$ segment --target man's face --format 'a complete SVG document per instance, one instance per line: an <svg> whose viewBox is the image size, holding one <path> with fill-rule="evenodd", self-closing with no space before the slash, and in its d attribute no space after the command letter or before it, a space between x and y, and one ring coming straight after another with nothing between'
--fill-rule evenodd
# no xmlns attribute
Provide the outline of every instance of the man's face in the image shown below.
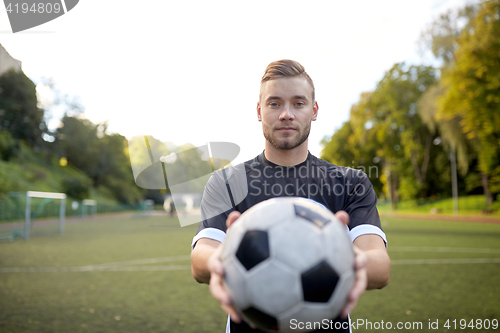
<svg viewBox="0 0 500 333"><path fill-rule="evenodd" d="M317 103L312 100L312 88L305 78L300 77L284 78L268 81L262 85L260 101L257 106L258 121L262 121L263 131L266 140L276 148L284 150L288 150L293 149L303 144L307 140L310 130L311 121L316 120L318 109Z"/></svg>

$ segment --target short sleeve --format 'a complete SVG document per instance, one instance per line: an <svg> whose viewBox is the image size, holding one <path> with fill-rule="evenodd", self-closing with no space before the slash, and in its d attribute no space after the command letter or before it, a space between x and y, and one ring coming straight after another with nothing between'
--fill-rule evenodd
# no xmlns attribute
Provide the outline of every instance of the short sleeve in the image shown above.
<svg viewBox="0 0 500 333"><path fill-rule="evenodd" d="M357 171L354 177L348 179L346 186L347 191L345 200L344 209L349 215L349 227L351 239L352 240L364 234L378 234L384 241L387 244L386 236L382 229L380 219L376 205L377 205L377 197L372 185L366 174L360 170Z"/></svg>
<svg viewBox="0 0 500 333"><path fill-rule="evenodd" d="M193 249L197 241L201 238L210 238L222 242L225 237L226 227L226 221L229 214L234 210L222 171L217 171L212 174L205 187L201 204L201 221L198 226L197 232L193 240L192 245Z"/></svg>

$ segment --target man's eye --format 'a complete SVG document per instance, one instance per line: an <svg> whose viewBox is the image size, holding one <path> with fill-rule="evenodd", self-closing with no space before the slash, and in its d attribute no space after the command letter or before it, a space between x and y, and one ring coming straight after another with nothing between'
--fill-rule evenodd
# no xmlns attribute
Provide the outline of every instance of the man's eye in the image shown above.
<svg viewBox="0 0 500 333"><path fill-rule="evenodd" d="M297 102L296 105L300 107L305 105L305 103L303 102Z"/></svg>
<svg viewBox="0 0 500 333"><path fill-rule="evenodd" d="M268 106L273 107L278 107L278 103L274 102L272 102L268 104L270 105Z"/></svg>

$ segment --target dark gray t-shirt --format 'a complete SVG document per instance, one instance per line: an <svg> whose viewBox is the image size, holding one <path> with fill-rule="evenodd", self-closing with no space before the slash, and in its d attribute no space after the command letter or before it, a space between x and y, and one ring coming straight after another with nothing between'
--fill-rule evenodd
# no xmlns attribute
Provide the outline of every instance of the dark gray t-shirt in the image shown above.
<svg viewBox="0 0 500 333"><path fill-rule="evenodd" d="M225 237L227 216L234 210L243 213L252 206L270 198L291 196L309 198L322 204L334 213L344 209L349 215L349 234L352 241L359 236L366 234L377 234L387 243L385 234L382 230L379 216L376 206L377 198L370 181L365 173L360 170L351 168L338 166L318 158L309 153L305 161L297 165L288 167L277 165L267 160L263 152L253 159L239 165L214 172L206 185L201 206L201 215L202 219L192 243L192 248L200 238L210 238L222 242ZM238 324L228 322L229 332L260 332L250 328L245 322ZM338 332L349 332L348 328ZM346 322L337 317L337 321Z"/></svg>
<svg viewBox="0 0 500 333"><path fill-rule="evenodd" d="M350 234L352 240L363 234L377 234L387 241L381 227L380 220L376 206L377 198L370 181L365 173L360 170L351 168L338 166L318 158L309 153L305 161L297 165L289 167L280 166L268 161L262 153L253 159L235 167L231 167L214 172L207 184L204 191L201 210L202 220L199 224L196 236L193 240L193 246L199 238L210 238L221 241L225 238L226 220L229 214L235 210L243 213L252 206L270 198L292 196L309 198L322 204L334 213L344 209L350 216L349 226Z"/></svg>

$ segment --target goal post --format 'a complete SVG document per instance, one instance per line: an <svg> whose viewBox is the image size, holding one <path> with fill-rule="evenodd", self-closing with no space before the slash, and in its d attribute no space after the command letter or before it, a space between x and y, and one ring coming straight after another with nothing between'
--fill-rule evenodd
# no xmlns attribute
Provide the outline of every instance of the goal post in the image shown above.
<svg viewBox="0 0 500 333"><path fill-rule="evenodd" d="M96 215L97 209L97 204L96 200L86 199L82 201L82 207L81 216L83 217L87 215L87 210L90 205L91 207L91 212L90 210L91 217L94 217Z"/></svg>
<svg viewBox="0 0 500 333"><path fill-rule="evenodd" d="M25 220L24 237L25 241L29 240L30 233L31 219L31 198L39 198L56 199L60 199L59 222L59 234L63 234L64 232L65 212L65 208L66 194L62 193L47 192L28 191L26 194Z"/></svg>

